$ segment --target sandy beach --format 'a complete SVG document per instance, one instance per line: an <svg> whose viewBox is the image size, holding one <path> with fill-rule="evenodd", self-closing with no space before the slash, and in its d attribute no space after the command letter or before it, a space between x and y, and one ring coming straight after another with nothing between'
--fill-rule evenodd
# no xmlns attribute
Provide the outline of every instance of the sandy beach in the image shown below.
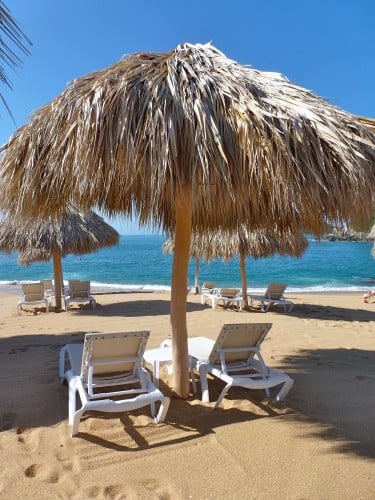
<svg viewBox="0 0 375 500"><path fill-rule="evenodd" d="M296 381L284 404L271 403L262 391L231 390L218 410L212 411L212 403L203 403L193 393L187 401L172 399L166 422L154 424L148 407L126 414L95 414L82 420L79 435L72 440L68 423L68 390L58 379L58 358L60 348L66 343L83 339L84 333L147 329L151 331L148 348L158 347L162 340L169 337L169 293L123 293L95 295L98 307L94 310L85 305L75 306L66 313L16 313L17 293L1 292L0 297L0 402L1 456L0 498L5 499L251 499L372 499L375 491L375 342L375 304L364 304L361 293L319 294L286 294L295 304L293 311L286 313L276 307L264 314L255 309L249 312L201 306L199 296L188 295L188 336L205 336L215 339L224 323L271 322L273 326L261 349L268 365L285 371ZM163 370L160 387L166 395L171 395L169 374ZM211 395L217 396L223 384L210 380Z"/></svg>

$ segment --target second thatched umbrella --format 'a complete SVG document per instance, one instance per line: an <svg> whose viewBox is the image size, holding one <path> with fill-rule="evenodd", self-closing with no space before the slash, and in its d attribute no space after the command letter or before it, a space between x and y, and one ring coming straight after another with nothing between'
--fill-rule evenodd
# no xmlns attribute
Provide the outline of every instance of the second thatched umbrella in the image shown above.
<svg viewBox="0 0 375 500"><path fill-rule="evenodd" d="M69 205L61 216L54 216L44 219L19 219L8 217L0 222L0 251L20 251L19 263L24 264L29 264L36 261L45 261L53 259L56 305L56 309L61 309L63 279L61 258L69 254L81 255L93 252L101 248L116 245L119 241L119 235L117 231L104 221L104 219L92 211L83 212Z"/></svg>
<svg viewBox="0 0 375 500"><path fill-rule="evenodd" d="M283 256L289 255L295 257L300 257L307 247L308 243L304 235L300 232L294 232L290 230L279 231L276 227L274 230L266 229L262 229L251 231L243 226L236 231L228 231L224 230L213 232L206 232L202 234L193 234L191 239L190 250L190 255L195 258L198 263L200 258L208 261L216 259L230 260L239 255L241 272L242 292L245 306L248 306L247 293L247 279L245 257L251 257L255 259L268 257L278 253ZM174 249L174 239L171 238L163 244L163 251L171 253Z"/></svg>
<svg viewBox="0 0 375 500"><path fill-rule="evenodd" d="M234 230L242 223L251 228L296 227L314 234L322 234L325 221L364 222L370 218L370 205L375 186L375 134L356 117L330 104L312 93L279 76L244 66L228 58L213 46L184 44L166 53L136 53L119 61L112 66L76 79L56 98L35 112L28 123L17 131L4 147L0 165L0 208L18 213L39 215L57 212L69 202L88 209L96 206L110 214L124 213L131 216L136 210L142 224L156 225L175 235L176 246L173 259L171 293L171 314L173 373L173 388L178 395L186 398L189 393L189 374L187 340L186 295L191 230Z"/></svg>

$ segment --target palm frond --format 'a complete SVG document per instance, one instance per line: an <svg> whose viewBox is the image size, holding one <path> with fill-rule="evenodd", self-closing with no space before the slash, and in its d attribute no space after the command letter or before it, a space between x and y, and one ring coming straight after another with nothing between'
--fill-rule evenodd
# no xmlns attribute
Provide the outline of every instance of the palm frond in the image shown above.
<svg viewBox="0 0 375 500"><path fill-rule="evenodd" d="M12 86L6 68L14 69L22 64L22 61L17 52L21 52L25 56L31 54L27 46L32 45L31 42L21 29L12 16L9 10L4 3L0 0L0 82L12 89ZM2 93L0 91L0 99L4 105L13 120L13 117L10 109Z"/></svg>

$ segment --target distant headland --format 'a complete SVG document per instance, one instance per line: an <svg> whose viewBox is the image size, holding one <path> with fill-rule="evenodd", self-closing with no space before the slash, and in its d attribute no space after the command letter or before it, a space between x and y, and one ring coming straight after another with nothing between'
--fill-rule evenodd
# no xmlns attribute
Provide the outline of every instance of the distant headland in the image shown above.
<svg viewBox="0 0 375 500"><path fill-rule="evenodd" d="M356 231L350 228L336 227L330 227L328 231L322 236L321 240L336 241L352 241L371 242L375 242L375 223L370 231L364 232Z"/></svg>

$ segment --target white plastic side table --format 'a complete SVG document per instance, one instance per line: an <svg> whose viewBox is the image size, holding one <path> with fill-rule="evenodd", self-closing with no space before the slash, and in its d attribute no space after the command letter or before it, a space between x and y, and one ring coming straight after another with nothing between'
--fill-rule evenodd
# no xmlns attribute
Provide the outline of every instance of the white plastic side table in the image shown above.
<svg viewBox="0 0 375 500"><path fill-rule="evenodd" d="M152 365L153 377L154 386L159 387L160 369L161 366L172 366L172 349L168 347L158 348L147 350L144 353L143 358L145 362Z"/></svg>
<svg viewBox="0 0 375 500"><path fill-rule="evenodd" d="M170 370L172 367L172 351L171 347L161 347L159 348L151 349L144 352L143 358L145 362L152 365L153 377L153 382L156 387L159 388L160 368L162 366L167 366ZM192 377L192 381L194 393L196 392L195 379Z"/></svg>

